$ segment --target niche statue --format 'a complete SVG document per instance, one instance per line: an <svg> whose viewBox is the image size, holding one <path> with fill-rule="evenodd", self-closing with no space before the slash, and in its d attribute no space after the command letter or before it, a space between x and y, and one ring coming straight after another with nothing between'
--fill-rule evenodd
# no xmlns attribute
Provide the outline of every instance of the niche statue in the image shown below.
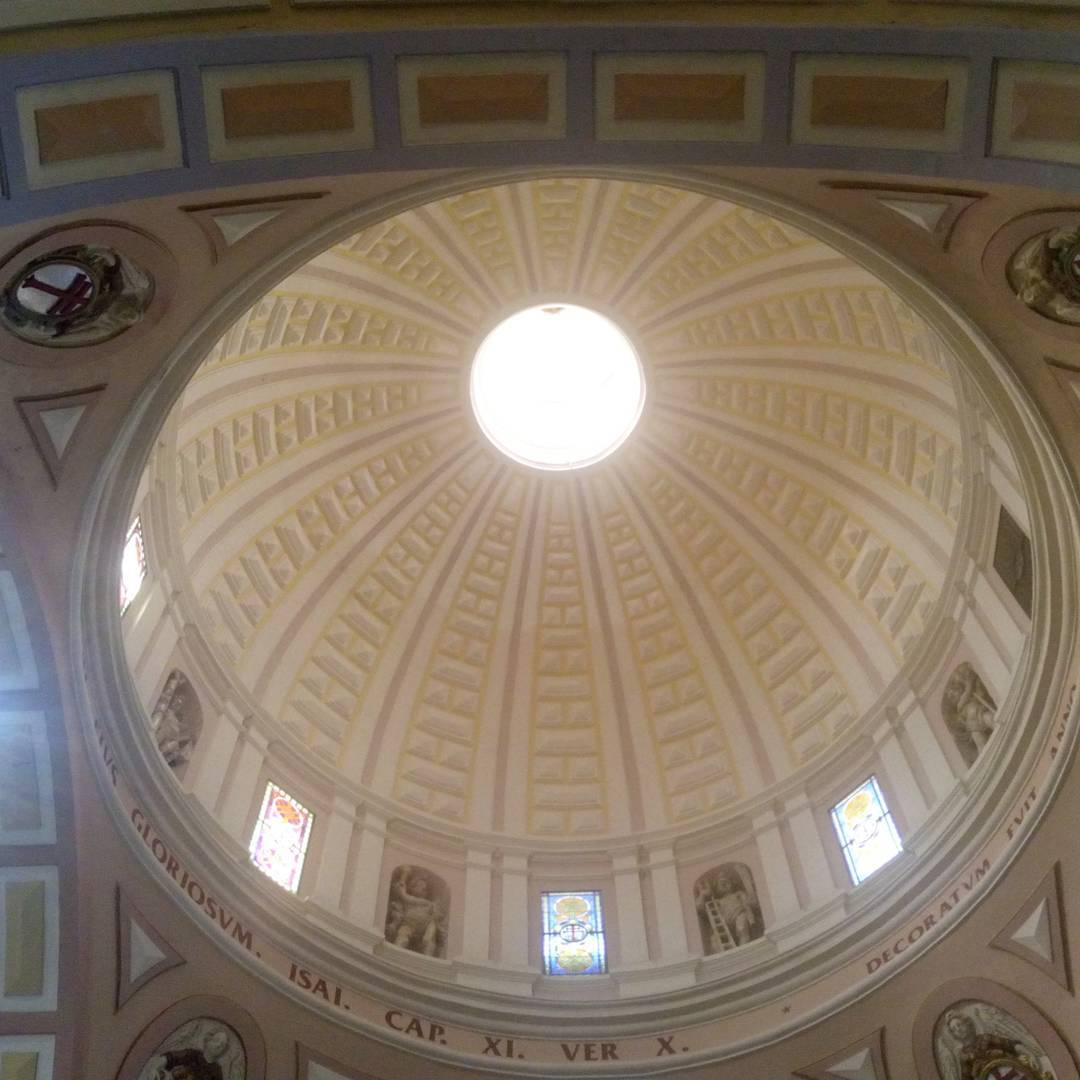
<svg viewBox="0 0 1080 1080"><path fill-rule="evenodd" d="M997 1080L1007 1078L1014 1080L1058 1080L1052 1064L1031 1033L1017 1020L1004 1010L987 1002L964 1001L951 1006L937 1021L934 1034L934 1051L936 1063L942 1080Z"/></svg>
<svg viewBox="0 0 1080 1080"><path fill-rule="evenodd" d="M966 764L973 764L995 729L997 706L989 691L970 663L964 662L958 666L948 680L942 696L942 712L944 720Z"/></svg>
<svg viewBox="0 0 1080 1080"><path fill-rule="evenodd" d="M432 957L445 957L447 945L447 921L449 908L450 892L445 881L429 871L409 865L396 867L391 880L389 901L385 930L386 939L397 946Z"/></svg>
<svg viewBox="0 0 1080 1080"><path fill-rule="evenodd" d="M239 1037L230 1027L214 1019L203 1017L184 1024L165 1039L145 1065L139 1075L139 1080L245 1080L247 1073L245 1052Z"/></svg>
<svg viewBox="0 0 1080 1080"><path fill-rule="evenodd" d="M763 936L765 927L752 873L747 865L740 863L726 863L702 875L694 885L694 899L698 913L704 952L709 955L729 950L748 943Z"/></svg>
<svg viewBox="0 0 1080 1080"><path fill-rule="evenodd" d="M189 760L202 728L202 711L196 694L187 678L177 669L170 673L151 715L150 723L158 748L166 762L172 769L181 769Z"/></svg>

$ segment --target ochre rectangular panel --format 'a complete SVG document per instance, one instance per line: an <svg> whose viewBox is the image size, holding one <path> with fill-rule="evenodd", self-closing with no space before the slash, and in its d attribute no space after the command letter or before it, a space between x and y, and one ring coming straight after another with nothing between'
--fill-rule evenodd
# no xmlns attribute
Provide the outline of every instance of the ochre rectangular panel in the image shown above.
<svg viewBox="0 0 1080 1080"><path fill-rule="evenodd" d="M1015 84L1013 92L1011 137L1042 139L1056 141L1080 142L1080 86L1056 82L1022 81Z"/></svg>
<svg viewBox="0 0 1080 1080"><path fill-rule="evenodd" d="M0 833L16 831L40 829L42 825L37 758L32 729L29 724L13 724L0 730Z"/></svg>
<svg viewBox="0 0 1080 1080"><path fill-rule="evenodd" d="M351 83L346 79L275 83L221 88L223 123L226 138L265 137L312 134L331 131L351 131L354 126L353 101Z"/></svg>
<svg viewBox="0 0 1080 1080"><path fill-rule="evenodd" d="M693 73L626 72L614 74L614 117L616 121L698 121L722 123L738 123L744 119L745 75L738 73Z"/></svg>
<svg viewBox="0 0 1080 1080"><path fill-rule="evenodd" d="M46 165L116 154L165 149L165 138L159 98L154 94L139 94L37 108L34 113L40 164Z"/></svg>
<svg viewBox="0 0 1080 1080"><path fill-rule="evenodd" d="M421 75L417 81L417 92L419 121L422 126L477 123L545 123L548 119L549 100L548 75L542 72L522 73Z"/></svg>
<svg viewBox="0 0 1080 1080"><path fill-rule="evenodd" d="M810 119L812 125L835 127L858 127L912 131L941 131L945 129L949 87L948 79L929 79L899 76L851 75L814 75Z"/></svg>
<svg viewBox="0 0 1080 1080"><path fill-rule="evenodd" d="M34 1051L5 1051L0 1056L0 1080L37 1080L38 1053Z"/></svg>
<svg viewBox="0 0 1080 1080"><path fill-rule="evenodd" d="M42 994L44 981L45 915L45 883L41 881L15 881L6 883L4 899L6 927L5 947L4 996L9 997L33 997Z"/></svg>

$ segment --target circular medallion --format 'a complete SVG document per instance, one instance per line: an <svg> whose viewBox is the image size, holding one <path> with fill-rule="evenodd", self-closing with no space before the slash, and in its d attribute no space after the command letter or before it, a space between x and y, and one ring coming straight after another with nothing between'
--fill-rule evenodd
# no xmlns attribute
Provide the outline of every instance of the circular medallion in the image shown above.
<svg viewBox="0 0 1080 1080"><path fill-rule="evenodd" d="M140 320L152 298L154 289L151 277L134 263L112 249L97 245L86 244L58 249L40 256L23 265L0 292L0 322L22 340L41 346L74 347L94 345L112 338Z"/></svg>

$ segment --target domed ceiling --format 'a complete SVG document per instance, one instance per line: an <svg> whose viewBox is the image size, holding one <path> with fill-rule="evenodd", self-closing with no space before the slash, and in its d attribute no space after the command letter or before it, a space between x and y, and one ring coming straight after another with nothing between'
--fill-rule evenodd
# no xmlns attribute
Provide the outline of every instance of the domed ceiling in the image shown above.
<svg viewBox="0 0 1080 1080"><path fill-rule="evenodd" d="M905 302L851 260L785 223L713 197L663 186L576 177L513 183L441 199L356 233L291 275L238 321L205 360L172 415L165 454L175 457L175 517L167 543L177 584L197 601L198 621L252 706L350 782L442 824L543 838L592 838L701 822L768 790L854 736L921 636L945 582L961 510L963 464L955 385L943 344ZM485 438L470 409L471 358L486 333L510 312L551 300L580 304L609 316L635 344L645 373L646 403L638 428L610 458L581 470L548 473L512 462Z"/></svg>

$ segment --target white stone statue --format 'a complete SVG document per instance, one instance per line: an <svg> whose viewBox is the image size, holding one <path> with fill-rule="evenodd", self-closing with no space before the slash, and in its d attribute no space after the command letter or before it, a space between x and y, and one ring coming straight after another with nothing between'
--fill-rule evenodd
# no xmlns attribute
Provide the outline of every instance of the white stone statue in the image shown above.
<svg viewBox="0 0 1080 1080"><path fill-rule="evenodd" d="M413 866L403 865L395 870L391 881L390 896L386 925L386 938L395 945L433 957L444 957L446 952L447 922L449 903L449 889L441 879L427 871Z"/></svg>
<svg viewBox="0 0 1080 1080"><path fill-rule="evenodd" d="M950 677L942 695L942 712L945 723L953 737L961 754L968 765L973 763L993 733L996 723L997 706L988 690L970 663L964 662L959 665Z"/></svg>

